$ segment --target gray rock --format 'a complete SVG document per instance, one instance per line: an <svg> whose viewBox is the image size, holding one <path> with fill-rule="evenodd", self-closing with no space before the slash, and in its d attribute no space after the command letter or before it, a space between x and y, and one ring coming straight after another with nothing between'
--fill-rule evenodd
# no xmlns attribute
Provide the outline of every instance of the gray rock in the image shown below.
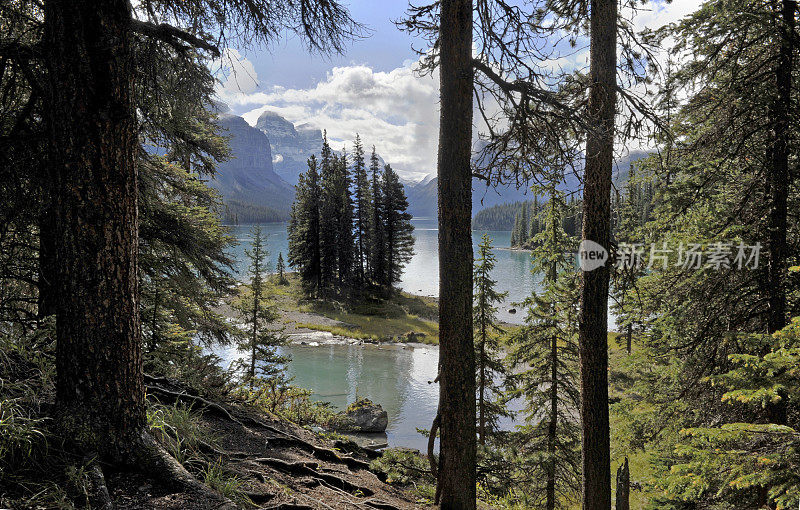
<svg viewBox="0 0 800 510"><path fill-rule="evenodd" d="M388 413L378 404L373 403L368 399L361 399L350 405L346 411L340 413L333 428L338 431L343 432L385 432L388 424Z"/></svg>

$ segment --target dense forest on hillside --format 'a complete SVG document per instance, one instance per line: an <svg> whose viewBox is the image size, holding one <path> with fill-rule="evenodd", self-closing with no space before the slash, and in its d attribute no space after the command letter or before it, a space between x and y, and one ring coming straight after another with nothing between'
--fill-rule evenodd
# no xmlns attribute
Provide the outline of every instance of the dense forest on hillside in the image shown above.
<svg viewBox="0 0 800 510"><path fill-rule="evenodd" d="M397 27L421 43L413 76L438 75L438 299L401 294L394 288L413 252L414 238L405 190L395 169L367 156L358 134L349 153L332 151L326 137L299 180L289 223L289 275L281 252L277 274L271 274L263 231L255 225L245 249L246 275L236 282L227 220L263 220L272 212L225 206L209 181L232 153L215 108L218 60L233 47L282 51L281 38L296 37L307 50L329 56L372 34L342 3L326 0L56 1L0 0L0 508L238 508L529 509L788 509L800 506L800 155L798 5L795 0L708 0L658 28L637 28L639 2L448 0L409 6ZM439 400L430 413L426 451L363 448L340 434L356 415L380 411L359 396L339 413L292 382L287 331L317 311L360 364L367 335L356 337L356 330L391 330L399 350L415 353L413 323L436 332L436 373L420 385L437 389ZM495 246L488 234L473 248L473 227L496 228L511 222L513 245L530 249L537 289L519 303L510 303L496 272ZM496 207L471 218L473 181L530 188L533 200ZM619 147L653 147L632 165L624 185L612 179ZM221 347L240 356L227 368L213 352ZM579 50L587 50L588 67L567 66ZM512 306L521 323L508 325L497 318ZM652 3L651 17L661 16L664 4ZM275 305L279 300L291 308L285 317ZM580 190L570 187L579 168Z"/></svg>
<svg viewBox="0 0 800 510"><path fill-rule="evenodd" d="M271 208L258 206L233 200L228 200L224 205L222 219L225 224L234 224L265 223L285 221L289 219L285 213Z"/></svg>
<svg viewBox="0 0 800 510"><path fill-rule="evenodd" d="M471 227L475 230L501 230L510 231L513 227L516 216L522 207L530 205L528 201L522 202L519 201L515 202L496 205L480 211L474 216Z"/></svg>

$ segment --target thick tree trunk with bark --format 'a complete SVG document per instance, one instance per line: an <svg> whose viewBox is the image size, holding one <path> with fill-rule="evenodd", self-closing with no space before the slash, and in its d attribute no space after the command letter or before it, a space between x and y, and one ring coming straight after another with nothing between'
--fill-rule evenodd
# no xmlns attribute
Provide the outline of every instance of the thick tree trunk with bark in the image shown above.
<svg viewBox="0 0 800 510"><path fill-rule="evenodd" d="M441 4L440 45L440 89L441 105L438 165L440 295L439 321L440 325L440 400L441 461L438 472L438 488L442 510L473 510L476 506L476 448L475 355L473 343L472 308L471 172L472 98L473 71L471 64L472 36L472 0L443 0Z"/></svg>
<svg viewBox="0 0 800 510"><path fill-rule="evenodd" d="M38 260L39 264L38 287L38 300L37 305L38 316L42 318L56 313L56 306L58 293L56 286L57 275L56 250L55 212L49 207L48 210L43 211L39 219L39 245ZM49 191L51 187L49 183L45 183ZM50 193L46 190L45 197L49 197ZM45 198L46 202L50 202L49 198Z"/></svg>
<svg viewBox="0 0 800 510"><path fill-rule="evenodd" d="M137 254L137 176L135 156L138 145L132 96L131 21L130 3L126 0L49 0L45 2L45 33L50 93L45 114L51 144L48 155L51 171L55 217L57 276L57 375L56 396L60 430L80 448L110 460L125 461L145 427L145 413L138 305Z"/></svg>
<svg viewBox="0 0 800 510"><path fill-rule="evenodd" d="M583 271L579 321L583 477L582 494L584 510L609 510L611 505L610 454L608 387L607 313L609 282L609 262L592 271ZM587 139L583 202L583 239L594 241L608 250L611 230L610 197L613 157L615 104L617 0L593 0L591 4L590 73L591 87L589 93L588 111L590 128Z"/></svg>
<svg viewBox="0 0 800 510"><path fill-rule="evenodd" d="M767 179L770 203L768 254L768 274L769 310L768 326L770 334L786 326L786 297L785 280L787 269L787 202L789 179L789 148L792 76L793 38L797 5L795 0L783 0L776 4L776 15L780 36L780 44L777 64L775 71L776 95L770 110L771 132L771 145L768 150L771 167Z"/></svg>

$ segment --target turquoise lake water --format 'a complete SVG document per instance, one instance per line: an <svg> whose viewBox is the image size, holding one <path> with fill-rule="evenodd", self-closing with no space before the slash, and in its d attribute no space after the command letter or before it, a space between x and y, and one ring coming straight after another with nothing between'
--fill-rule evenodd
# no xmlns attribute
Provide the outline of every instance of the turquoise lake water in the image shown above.
<svg viewBox="0 0 800 510"><path fill-rule="evenodd" d="M383 406L389 416L386 438L390 446L400 446L426 450L427 439L417 432L417 428L429 429L438 405L438 384L428 383L436 377L439 349L435 346L412 347L361 345L291 345L283 349L292 359L287 368L295 385L312 390L314 399L331 402L337 409L343 409L357 397L366 397ZM405 269L400 286L404 291L429 296L438 296L437 221L430 219L414 219L415 255ZM502 320L518 323L524 318L524 313L509 314L511 302L523 300L535 289L538 281L530 272L531 262L530 253L503 249L496 249L497 264L492 276L498 283L499 290L509 292L509 298L498 314ZM261 224L273 269L281 251L285 260L288 247L285 223ZM248 265L243 253L250 243L250 225L233 226L233 234L240 243L233 251L241 275ZM510 231L489 231L496 248L508 248L510 244ZM228 363L239 355L233 348L219 348L214 351ZM476 249L483 232L473 232L473 242ZM502 424L508 428L512 424L507 421Z"/></svg>

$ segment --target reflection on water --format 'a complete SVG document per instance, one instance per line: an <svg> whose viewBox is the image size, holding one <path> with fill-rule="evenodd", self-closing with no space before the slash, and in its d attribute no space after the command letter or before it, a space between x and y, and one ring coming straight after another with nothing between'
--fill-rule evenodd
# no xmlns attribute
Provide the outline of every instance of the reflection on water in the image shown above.
<svg viewBox="0 0 800 510"><path fill-rule="evenodd" d="M294 378L293 384L313 391L312 398L319 401L331 402L337 409L344 409L358 397L365 397L380 405L387 411L389 420L387 430L388 441L391 446L401 446L425 450L428 440L416 431L417 428L430 428L438 403L438 384L428 384L436 377L438 360L438 347L432 346L408 347L367 345L330 345L314 346L292 345L282 348L282 352L293 357L288 366L288 373ZM223 359L226 366L241 355L232 347L219 347L213 351Z"/></svg>

